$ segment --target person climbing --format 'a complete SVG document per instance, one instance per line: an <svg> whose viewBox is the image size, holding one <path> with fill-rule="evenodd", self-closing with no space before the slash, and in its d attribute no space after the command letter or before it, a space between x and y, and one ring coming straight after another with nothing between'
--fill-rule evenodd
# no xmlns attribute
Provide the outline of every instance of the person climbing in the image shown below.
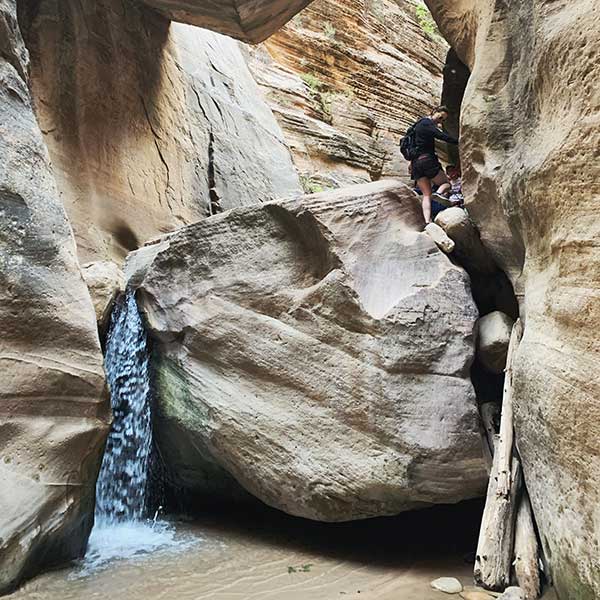
<svg viewBox="0 0 600 600"><path fill-rule="evenodd" d="M453 144L459 144L457 139L442 131L439 127L448 117L450 111L444 106L437 106L430 117L423 118L416 122L407 132L401 143L401 152L406 159L411 161L411 173L423 195L422 204L423 214L426 224L431 223L431 206L432 196L442 202L448 204L448 197L447 193L451 187L447 177L442 168L435 150L435 140L438 139ZM439 186L434 195L432 191L432 185Z"/></svg>
<svg viewBox="0 0 600 600"><path fill-rule="evenodd" d="M448 201L454 206L462 206L464 203L464 196L462 192L462 181L460 168L454 165L448 165L446 168L446 174L449 180L451 186Z"/></svg>

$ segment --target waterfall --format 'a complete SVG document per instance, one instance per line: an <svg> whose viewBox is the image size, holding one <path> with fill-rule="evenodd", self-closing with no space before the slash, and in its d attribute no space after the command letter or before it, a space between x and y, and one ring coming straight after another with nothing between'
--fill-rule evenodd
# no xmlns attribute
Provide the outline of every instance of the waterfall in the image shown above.
<svg viewBox="0 0 600 600"><path fill-rule="evenodd" d="M134 291L129 291L116 304L112 314L106 349L105 368L110 389L113 420L96 488L96 521L101 524L142 520L146 515L146 493L152 438L149 368L149 359L146 333L138 310Z"/></svg>

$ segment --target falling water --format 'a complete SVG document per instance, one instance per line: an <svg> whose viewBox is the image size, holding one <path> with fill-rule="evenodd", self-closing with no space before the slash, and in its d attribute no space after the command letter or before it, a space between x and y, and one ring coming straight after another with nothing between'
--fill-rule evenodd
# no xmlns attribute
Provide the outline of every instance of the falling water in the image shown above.
<svg viewBox="0 0 600 600"><path fill-rule="evenodd" d="M113 311L106 349L105 367L111 392L111 401L114 419L108 440L97 485L96 519L99 524L141 520L145 516L146 508L145 502L152 437L150 402L149 360L146 333L138 310L134 292L129 291Z"/></svg>
<svg viewBox="0 0 600 600"><path fill-rule="evenodd" d="M197 541L178 539L172 523L148 518L147 492L152 441L150 369L147 336L138 309L134 292L130 291L116 303L113 310L106 348L105 367L110 388L113 420L96 488L96 506L95 525L89 540L88 551L80 570L72 574L73 578L86 577L91 573L116 561L139 559L156 551L179 552Z"/></svg>

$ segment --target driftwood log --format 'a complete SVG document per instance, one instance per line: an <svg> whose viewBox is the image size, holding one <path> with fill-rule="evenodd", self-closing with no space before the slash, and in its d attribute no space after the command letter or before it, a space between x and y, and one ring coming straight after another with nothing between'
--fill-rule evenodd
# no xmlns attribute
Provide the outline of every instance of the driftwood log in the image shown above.
<svg viewBox="0 0 600 600"><path fill-rule="evenodd" d="M540 560L538 542L534 525L532 511L528 493L524 490L520 501L517 515L514 548L514 569L517 581L525 594L525 600L535 600L540 597L541 591L539 564Z"/></svg>
<svg viewBox="0 0 600 600"><path fill-rule="evenodd" d="M522 323L518 319L513 328L508 350L499 437L495 449L477 550L474 574L476 583L489 590L502 591L509 586L513 559L515 525L522 478L520 461L513 451L514 436L513 431L513 366L515 355L523 333Z"/></svg>
<svg viewBox="0 0 600 600"><path fill-rule="evenodd" d="M518 499L522 481L520 460L514 455L512 465L510 494L507 496L497 495L497 460L495 460L490 479L477 550L474 573L475 582L486 589L500 592L505 590L510 584L511 569L513 560L515 526L518 504Z"/></svg>
<svg viewBox="0 0 600 600"><path fill-rule="evenodd" d="M494 402L486 402L480 406L480 413L482 425L484 432L483 438L484 448L484 456L489 475L491 472L495 450L496 446L498 442L499 436L496 432L496 423L499 412L499 405Z"/></svg>
<svg viewBox="0 0 600 600"><path fill-rule="evenodd" d="M498 494L506 497L510 494L511 478L511 461L514 435L513 422L513 366L514 358L523 334L523 328L520 318L514 324L510 339L507 355L500 427L500 441L498 449L498 475L497 490Z"/></svg>

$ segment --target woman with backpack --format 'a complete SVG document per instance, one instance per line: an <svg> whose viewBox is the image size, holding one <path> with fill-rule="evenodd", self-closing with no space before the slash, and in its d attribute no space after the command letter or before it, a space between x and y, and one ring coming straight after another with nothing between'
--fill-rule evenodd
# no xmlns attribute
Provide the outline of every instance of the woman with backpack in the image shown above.
<svg viewBox="0 0 600 600"><path fill-rule="evenodd" d="M423 195L422 204L423 214L426 225L431 223L431 202L432 196L448 204L447 193L450 189L450 184L435 152L435 140L438 139L453 144L458 144L458 140L442 131L439 127L448 117L449 112L446 106L440 106L435 108L431 117L421 119L410 128L401 143L401 151L405 158L411 161L411 173ZM433 184L439 186L435 194L431 193Z"/></svg>

